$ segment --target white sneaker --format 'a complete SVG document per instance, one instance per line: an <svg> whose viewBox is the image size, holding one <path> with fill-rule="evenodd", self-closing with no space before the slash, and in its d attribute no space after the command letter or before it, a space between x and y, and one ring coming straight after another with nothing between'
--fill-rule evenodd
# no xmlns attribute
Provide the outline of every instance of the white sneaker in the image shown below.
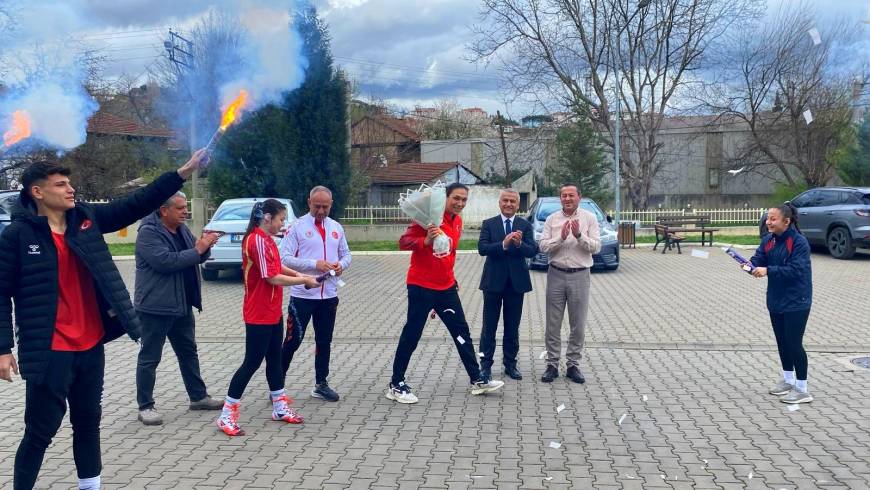
<svg viewBox="0 0 870 490"><path fill-rule="evenodd" d="M471 392L472 395L479 395L495 391L502 388L504 386L504 382L499 380L483 380L472 383Z"/></svg>
<svg viewBox="0 0 870 490"><path fill-rule="evenodd" d="M413 404L418 402L418 398L412 393L411 387L402 382L400 382L397 386L390 383L390 385L386 391L385 395L388 399L405 404Z"/></svg>
<svg viewBox="0 0 870 490"><path fill-rule="evenodd" d="M793 404L808 403L813 401L813 397L807 392L801 392L793 389L786 395L780 398L781 402L789 404Z"/></svg>
<svg viewBox="0 0 870 490"><path fill-rule="evenodd" d="M780 381L779 383L769 390L769 393L773 395L786 395L796 387L792 384L784 381Z"/></svg>
<svg viewBox="0 0 870 490"><path fill-rule="evenodd" d="M138 420L142 422L145 426L154 426L163 424L163 420L162 416L153 407L148 409L142 410L139 411Z"/></svg>

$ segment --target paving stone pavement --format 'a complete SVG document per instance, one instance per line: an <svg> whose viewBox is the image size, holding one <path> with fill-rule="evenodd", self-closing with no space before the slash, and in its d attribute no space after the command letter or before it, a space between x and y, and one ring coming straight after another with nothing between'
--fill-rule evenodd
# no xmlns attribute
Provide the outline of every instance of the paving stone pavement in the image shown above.
<svg viewBox="0 0 870 490"><path fill-rule="evenodd" d="M526 378L519 382L507 379L503 392L479 397L468 394L467 379L447 333L438 319L430 321L406 378L421 398L417 405L397 405L383 397L406 308L404 277L409 257L402 255L358 255L345 277L333 350L331 384L344 397L336 404L312 398L313 340L311 330L288 376L287 387L307 421L299 427L271 421L264 374L256 374L244 397L241 421L249 436L229 439L212 426L214 413L189 411L177 363L167 344L154 395L166 425L146 428L136 421L135 381L136 343L119 340L108 345L102 436L104 488L675 488L870 488L870 373L851 371L841 360L853 354L870 354L870 300L870 255L863 254L851 261L836 261L825 255L813 255L815 302L805 337L810 354L810 388L817 400L793 413L765 391L780 371L764 302L765 282L741 273L729 257L709 247L710 259L625 249L619 271L593 275L586 355L583 364L588 383L578 386L561 377L551 384L541 383L545 272L533 272L534 292L526 296L519 366ZM222 396L243 354L243 325L240 318L242 287L237 275L204 284L205 311L196 317L203 376L214 396ZM12 461L23 429L23 381L0 385L0 438L0 488L11 488ZM67 420L46 455L37 488L75 488L76 479ZM479 339L482 297L476 286L484 259L465 253L457 260L457 278L476 346ZM125 280L132 285L133 261L118 261Z"/></svg>

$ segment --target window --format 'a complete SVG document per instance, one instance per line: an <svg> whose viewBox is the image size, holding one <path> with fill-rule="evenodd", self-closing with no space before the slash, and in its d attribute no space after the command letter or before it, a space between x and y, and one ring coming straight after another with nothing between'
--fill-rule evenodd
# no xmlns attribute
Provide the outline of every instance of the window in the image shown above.
<svg viewBox="0 0 870 490"><path fill-rule="evenodd" d="M803 193L799 195L799 196L792 200L793 205L798 208L807 207L811 207L817 205L813 202L818 198L819 191L814 190L810 190Z"/></svg>
<svg viewBox="0 0 870 490"><path fill-rule="evenodd" d="M842 197L841 197L843 193L839 191L828 190L818 192L818 196L815 201L816 201L815 206L833 206L841 204L843 201Z"/></svg>

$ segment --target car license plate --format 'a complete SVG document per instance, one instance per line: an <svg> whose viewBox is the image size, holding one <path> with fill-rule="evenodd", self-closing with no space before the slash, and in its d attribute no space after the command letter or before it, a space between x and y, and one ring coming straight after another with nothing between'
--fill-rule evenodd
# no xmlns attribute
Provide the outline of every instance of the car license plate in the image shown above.
<svg viewBox="0 0 870 490"><path fill-rule="evenodd" d="M231 243L241 243L243 239L244 234L231 234L230 239L231 237Z"/></svg>

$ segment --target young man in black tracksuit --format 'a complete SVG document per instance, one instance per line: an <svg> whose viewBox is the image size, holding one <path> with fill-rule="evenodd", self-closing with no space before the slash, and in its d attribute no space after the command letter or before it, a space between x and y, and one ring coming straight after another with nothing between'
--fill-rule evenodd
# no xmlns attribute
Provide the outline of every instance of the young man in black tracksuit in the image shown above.
<svg viewBox="0 0 870 490"><path fill-rule="evenodd" d="M100 489L101 462L99 430L105 361L103 344L126 334L138 340L140 328L127 291L102 235L130 225L155 209L178 190L195 169L208 161L202 149L176 172L167 172L145 188L128 197L100 205L75 202L68 169L49 162L34 162L22 175L23 188L11 223L0 236L0 378L10 382L19 369L11 349L14 344L12 311L14 306L21 376L26 380L25 430L15 458L14 471L14 489L33 489L47 447L59 428L68 404L73 432L73 448L80 488Z"/></svg>

